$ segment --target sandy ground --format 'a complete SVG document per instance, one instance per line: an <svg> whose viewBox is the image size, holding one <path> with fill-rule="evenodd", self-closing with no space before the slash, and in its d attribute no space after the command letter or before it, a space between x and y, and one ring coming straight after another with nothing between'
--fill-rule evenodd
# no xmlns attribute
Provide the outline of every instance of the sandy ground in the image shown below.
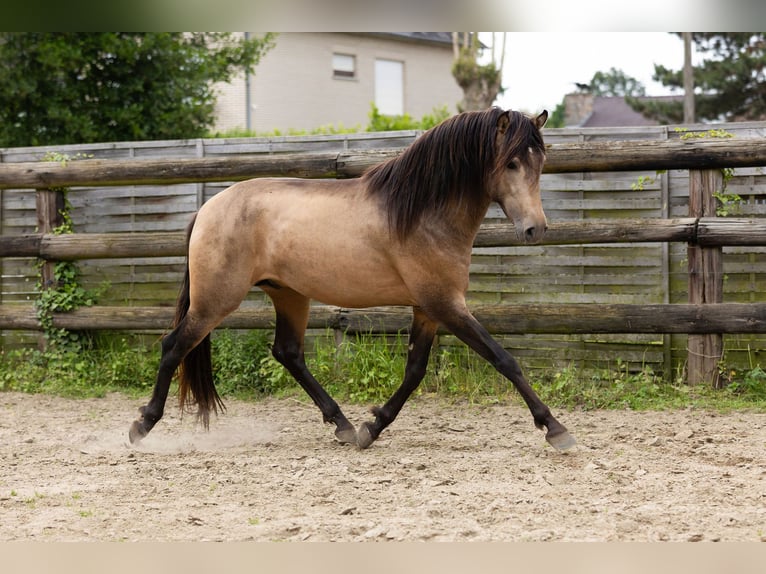
<svg viewBox="0 0 766 574"><path fill-rule="evenodd" d="M690 410L667 412L556 412L580 442L573 450L562 454L548 446L526 410L514 405L485 406L447 405L437 399L420 397L409 402L397 421L366 451L338 444L315 406L292 399L271 399L255 403L227 401L228 413L212 421L209 433L197 427L193 416L180 417L176 406L169 403L165 417L137 449L129 446L126 433L142 402L115 393L103 399L72 400L48 396L0 393L0 541L19 540L54 541L200 541L359 541L412 540L435 541L766 541L766 414L714 414ZM355 424L369 418L364 407L344 408Z"/></svg>

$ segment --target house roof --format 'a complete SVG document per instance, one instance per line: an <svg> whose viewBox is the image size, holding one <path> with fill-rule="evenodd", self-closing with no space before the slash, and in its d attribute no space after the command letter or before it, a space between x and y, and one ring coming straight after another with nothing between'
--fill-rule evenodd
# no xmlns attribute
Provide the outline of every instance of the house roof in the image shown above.
<svg viewBox="0 0 766 574"><path fill-rule="evenodd" d="M385 33L368 33L368 35L392 37L397 40L441 45L448 46L452 46L452 32L387 32Z"/></svg>
<svg viewBox="0 0 766 574"><path fill-rule="evenodd" d="M569 94L565 97L573 103L579 100L575 105L569 106L566 121L568 127L605 127L628 126L644 126L659 125L658 121L646 117L631 108L623 97L611 96L594 96L590 94ZM668 101L683 98L683 96L662 96L660 97L639 97L638 100L663 100Z"/></svg>
<svg viewBox="0 0 766 574"><path fill-rule="evenodd" d="M641 113L634 110L628 105L623 97L606 97L598 96L594 98L592 112L580 125L584 127L638 126L658 125L658 121L644 117Z"/></svg>
<svg viewBox="0 0 766 574"><path fill-rule="evenodd" d="M452 43L452 32L399 32L397 33L391 33L391 35L404 37L413 40L437 43L445 43L451 45Z"/></svg>

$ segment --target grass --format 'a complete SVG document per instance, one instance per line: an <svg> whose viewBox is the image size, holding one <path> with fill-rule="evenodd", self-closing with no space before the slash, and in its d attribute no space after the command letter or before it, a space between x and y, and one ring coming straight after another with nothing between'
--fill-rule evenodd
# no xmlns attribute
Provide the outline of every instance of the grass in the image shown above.
<svg viewBox="0 0 766 574"><path fill-rule="evenodd" d="M552 407L574 409L619 409L652 410L690 407L722 411L745 409L766 412L766 372L757 364L746 370L722 369L729 386L718 391L705 386L690 387L678 381L669 382L646 367L637 372L621 361L598 370L583 370L573 366L530 373L530 381L543 400ZM159 360L159 340L148 345L115 336L100 336L79 350L42 352L30 349L0 352L0 390L55 394L70 397L98 397L114 391L142 397L150 396ZM386 401L400 384L406 360L408 339L403 335L385 338L372 336L348 337L338 346L331 331L316 338L314 348L307 356L308 367L336 400L362 404L379 404ZM287 372L270 354L270 334L263 331L238 332L218 330L213 339L214 376L221 396L252 400L266 396L305 396ZM512 386L488 364L464 347L439 347L432 352L428 373L415 395L435 395L451 400L483 404L521 401Z"/></svg>
<svg viewBox="0 0 766 574"><path fill-rule="evenodd" d="M734 382L723 389L714 389L708 385L689 386L678 379L668 382L660 375L647 368L639 371L632 371L624 364L619 362L610 369L583 371L573 367L563 369L537 380L534 385L543 399L551 405L587 410L602 409L657 410L692 408L728 412L736 410L753 410L766 413L766 379L758 375L759 369L743 374L741 381Z"/></svg>

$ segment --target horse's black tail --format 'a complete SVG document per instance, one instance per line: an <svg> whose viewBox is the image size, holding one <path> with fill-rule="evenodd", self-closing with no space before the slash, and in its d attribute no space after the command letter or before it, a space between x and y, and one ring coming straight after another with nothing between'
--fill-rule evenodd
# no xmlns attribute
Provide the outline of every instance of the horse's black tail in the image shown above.
<svg viewBox="0 0 766 574"><path fill-rule="evenodd" d="M202 421L205 428L209 428L209 419L211 410L217 415L219 410L224 411L225 407L215 387L212 368L210 333L207 333L200 343L189 351L180 364L178 377L179 387L179 405L182 410L190 410L196 403L197 407L197 418ZM196 215L187 228L187 261L184 277L177 301L176 310L173 327L178 327L185 318L190 306L190 280L188 260L188 242L196 217Z"/></svg>

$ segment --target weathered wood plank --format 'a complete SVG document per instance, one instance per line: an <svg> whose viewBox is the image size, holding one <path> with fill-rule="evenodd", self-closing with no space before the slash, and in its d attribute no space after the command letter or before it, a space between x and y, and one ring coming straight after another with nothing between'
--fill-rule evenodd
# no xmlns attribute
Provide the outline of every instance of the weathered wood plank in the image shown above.
<svg viewBox="0 0 766 574"><path fill-rule="evenodd" d="M549 146L544 169L545 173L559 173L583 171L595 172L606 171L627 171L677 169L716 169L726 167L745 167L766 165L766 139L722 139L710 138L706 139L635 141L614 141L553 144Z"/></svg>
<svg viewBox="0 0 766 574"><path fill-rule="evenodd" d="M32 162L17 164L0 164L0 188L21 188L78 187L155 184L167 185L183 183L214 181L237 181L257 177L336 177L337 152L324 153L295 153L276 155L264 154L242 157L236 156L201 158L192 158L116 160L81 160L64 165L54 162Z"/></svg>
<svg viewBox="0 0 766 574"><path fill-rule="evenodd" d="M621 333L766 333L766 303L728 303L699 305L681 304L630 305L581 303L577 304L531 304L521 305L491 304L473 306L472 311L476 317L490 332L507 334L548 333L554 334ZM127 330L166 329L172 322L174 309L170 307L94 307L82 307L70 313L54 315L54 326L74 330ZM330 306L318 305L311 308L309 328L334 328L356 332L394 332L409 327L411 312L405 308L342 309ZM221 326L232 328L274 328L274 312L269 306L242 307L226 319ZM39 324L33 307L25 305L1 305L0 310L0 329L39 329Z"/></svg>
<svg viewBox="0 0 766 574"><path fill-rule="evenodd" d="M690 304L720 304L723 300L723 264L721 247L689 245L687 252L688 260L688 300ZM718 367L723 353L723 336L719 333L712 332L702 335L691 334L688 339L687 380L689 384L711 383L715 387L720 386L720 375ZM716 215L717 201L713 194L722 188L722 175L720 170L691 170L689 176L689 216L694 217L712 217Z"/></svg>
<svg viewBox="0 0 766 574"><path fill-rule="evenodd" d="M679 241L686 242L693 241L696 229L696 219L691 218L663 220L630 219L549 222L549 227L541 243L547 245L559 245L593 243L645 242ZM474 242L475 247L522 245L516 236L515 229L512 224L484 224L481 228Z"/></svg>
<svg viewBox="0 0 766 574"><path fill-rule="evenodd" d="M766 246L766 219L755 219L704 217L700 219L696 235L696 243L702 246Z"/></svg>
<svg viewBox="0 0 766 574"><path fill-rule="evenodd" d="M678 218L674 219L624 219L552 222L540 245L561 245L670 242L696 243L703 246L737 245L744 246L766 245L766 221L755 219L711 218ZM183 232L144 232L140 233L102 233L55 235L50 234L10 235L0 236L0 257L40 257L59 260L126 257L180 256L185 254L185 236ZM475 248L523 246L523 242L517 238L514 226L509 223L492 223L482 225L474 243ZM534 246L526 246L524 250L533 250Z"/></svg>
<svg viewBox="0 0 766 574"><path fill-rule="evenodd" d="M44 235L40 247L40 256L47 259L54 259L65 260L84 258L154 257L159 256L181 256L186 254L186 245L185 232L145 232L140 234L134 233L74 234L58 235Z"/></svg>
<svg viewBox="0 0 766 574"><path fill-rule="evenodd" d="M383 150L304 153L262 154L203 158L112 160L90 159L63 164L54 162L0 163L0 188L44 188L53 187L135 185L220 181L235 181L258 177L358 177L369 167L402 153L400 148ZM766 164L766 139L715 139L694 140L582 142L552 144L548 146L544 173L624 171L762 166Z"/></svg>

